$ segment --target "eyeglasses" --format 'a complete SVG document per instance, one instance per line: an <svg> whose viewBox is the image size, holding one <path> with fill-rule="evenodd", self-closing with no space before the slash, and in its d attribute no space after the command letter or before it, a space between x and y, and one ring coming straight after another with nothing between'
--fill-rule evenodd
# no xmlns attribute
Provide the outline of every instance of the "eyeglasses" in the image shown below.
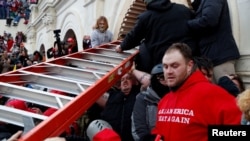
<svg viewBox="0 0 250 141"><path fill-rule="evenodd" d="M164 74L159 74L157 75L156 76L157 80L162 81L165 79L164 76Z"/></svg>

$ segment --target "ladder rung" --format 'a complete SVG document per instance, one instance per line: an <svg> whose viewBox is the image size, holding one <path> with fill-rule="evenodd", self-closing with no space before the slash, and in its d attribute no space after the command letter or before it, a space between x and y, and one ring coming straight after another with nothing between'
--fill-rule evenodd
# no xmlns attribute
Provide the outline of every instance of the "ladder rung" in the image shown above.
<svg viewBox="0 0 250 141"><path fill-rule="evenodd" d="M10 123L16 125L24 127L23 117L25 116L26 117L32 117L33 119L44 120L47 118L46 116L42 115L29 112L9 107L0 105L0 121L7 122L5 123Z"/></svg>
<svg viewBox="0 0 250 141"><path fill-rule="evenodd" d="M78 95L79 94L81 93L91 85L91 84L81 82L80 80L70 80L62 78L59 78L47 75L40 74L26 71L19 70L21 71L18 71L24 74L28 74L25 76L21 76L22 79L28 81L29 81L29 83L37 84L42 85L48 88L60 89L60 90L74 94Z"/></svg>
<svg viewBox="0 0 250 141"><path fill-rule="evenodd" d="M5 83L0 82L0 88L1 92L0 95L2 95L8 97L19 99L29 102L36 103L40 105L44 105L44 106L56 108L60 108L65 105L73 99L73 98L66 96L55 94L53 94L39 90L37 90L25 87L13 85Z"/></svg>
<svg viewBox="0 0 250 141"><path fill-rule="evenodd" d="M89 49L53 59L47 62L43 62L32 66L26 67L4 74L0 75L0 95L12 98L20 99L29 102L49 107L58 108L57 112L48 118L44 116L16 109L10 108L5 106L1 106L0 111L0 120L9 123L26 127L28 122L32 117L42 121L34 127L29 125L26 129L27 133L18 140L23 141L43 140L48 137L59 135L73 122L83 115L86 110L102 95L116 83L125 73L129 71L133 64L134 57L139 53L138 48L133 49L119 53L115 53L115 47L121 43L121 41L116 41L101 45L98 47ZM50 92L43 91L44 88L61 91L69 94L68 96L60 95ZM25 84L30 84L33 89L24 87ZM11 115L13 119L6 116L4 115Z"/></svg>

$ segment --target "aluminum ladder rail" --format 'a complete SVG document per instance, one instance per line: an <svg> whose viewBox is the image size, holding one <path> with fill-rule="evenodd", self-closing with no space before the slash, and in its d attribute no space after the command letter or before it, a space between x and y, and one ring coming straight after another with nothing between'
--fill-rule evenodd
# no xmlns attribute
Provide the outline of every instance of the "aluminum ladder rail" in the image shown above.
<svg viewBox="0 0 250 141"><path fill-rule="evenodd" d="M13 71L5 73L0 75L0 95L6 96L6 97L19 99L30 102L49 107L57 108L58 110L49 117L42 115L8 107L0 104L0 121L1 121L24 127L24 129L31 128L18 140L23 141L32 141L36 140L41 141L49 137L60 135L69 125L80 117L96 100L116 83L120 79L122 75L129 71L133 63L134 58L139 51L136 48L122 53L116 53L114 49L118 45L120 44L120 41L114 41L100 46L96 48L89 49L57 58L51 60ZM60 95L49 92L43 91L43 88L58 90L67 93L72 94L69 96ZM25 87L23 86L26 84L32 85L33 89Z"/></svg>

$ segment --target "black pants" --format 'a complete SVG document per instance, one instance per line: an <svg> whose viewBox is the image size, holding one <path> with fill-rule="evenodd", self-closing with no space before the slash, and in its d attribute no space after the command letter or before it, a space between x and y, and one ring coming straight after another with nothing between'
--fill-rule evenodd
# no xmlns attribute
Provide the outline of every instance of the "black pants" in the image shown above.
<svg viewBox="0 0 250 141"><path fill-rule="evenodd" d="M10 26L13 19L11 18L7 18L6 21L6 25Z"/></svg>

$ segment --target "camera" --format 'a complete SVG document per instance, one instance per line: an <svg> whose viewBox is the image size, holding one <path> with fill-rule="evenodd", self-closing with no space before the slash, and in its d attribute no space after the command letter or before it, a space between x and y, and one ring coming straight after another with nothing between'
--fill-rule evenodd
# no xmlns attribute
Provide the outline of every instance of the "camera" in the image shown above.
<svg viewBox="0 0 250 141"><path fill-rule="evenodd" d="M53 31L55 33L53 34L58 34L62 32L60 31L62 30L58 29Z"/></svg>
<svg viewBox="0 0 250 141"><path fill-rule="evenodd" d="M60 36L59 32L60 33L62 32L60 31L62 30L58 29L53 31L55 35L56 38L59 38Z"/></svg>

